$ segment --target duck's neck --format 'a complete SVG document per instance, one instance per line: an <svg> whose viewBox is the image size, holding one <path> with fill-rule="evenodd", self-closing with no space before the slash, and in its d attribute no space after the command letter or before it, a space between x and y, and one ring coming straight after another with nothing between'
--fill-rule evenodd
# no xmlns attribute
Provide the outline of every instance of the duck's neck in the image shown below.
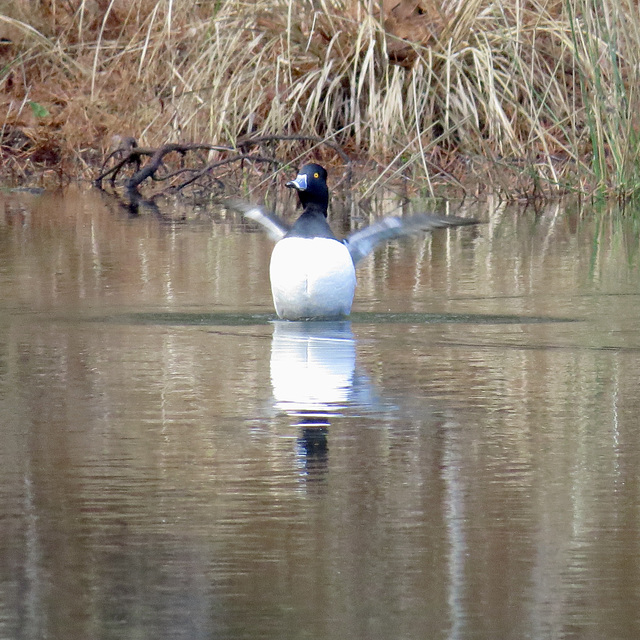
<svg viewBox="0 0 640 640"><path fill-rule="evenodd" d="M326 217L329 201L328 189L316 189L313 194L310 194L306 191L299 191L298 194L300 202L305 210L313 208L321 211L324 215Z"/></svg>
<svg viewBox="0 0 640 640"><path fill-rule="evenodd" d="M303 203L303 212L300 216L312 217L327 218L327 205L322 203L310 202L312 203Z"/></svg>
<svg viewBox="0 0 640 640"><path fill-rule="evenodd" d="M327 220L326 208L315 204L311 204L306 206L304 210L287 235L291 236L311 238L315 237L336 239L330 227Z"/></svg>

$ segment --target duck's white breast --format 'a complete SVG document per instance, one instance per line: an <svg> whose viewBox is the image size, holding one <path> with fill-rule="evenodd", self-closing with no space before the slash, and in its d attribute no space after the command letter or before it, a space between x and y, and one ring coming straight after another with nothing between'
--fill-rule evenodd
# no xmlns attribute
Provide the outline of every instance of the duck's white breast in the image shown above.
<svg viewBox="0 0 640 640"><path fill-rule="evenodd" d="M347 247L337 240L325 238L310 238L288 237L277 243L272 254L270 268L270 277L275 308L279 317L292 320L307 318L344 316L350 313L356 284L355 269Z"/></svg>

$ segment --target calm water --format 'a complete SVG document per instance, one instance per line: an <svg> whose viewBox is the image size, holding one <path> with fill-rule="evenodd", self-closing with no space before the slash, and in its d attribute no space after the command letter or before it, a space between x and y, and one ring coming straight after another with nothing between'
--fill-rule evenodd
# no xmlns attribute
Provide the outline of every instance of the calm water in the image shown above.
<svg viewBox="0 0 640 640"><path fill-rule="evenodd" d="M192 215L189 222L170 222L149 214L133 218L92 193L56 196L0 195L0 637L21 639L220 638L493 639L637 639L640 635L640 224L632 219L553 207L537 214L505 208L469 210L490 223L388 246L363 264L351 323L274 323L267 276L271 241L230 215Z"/></svg>

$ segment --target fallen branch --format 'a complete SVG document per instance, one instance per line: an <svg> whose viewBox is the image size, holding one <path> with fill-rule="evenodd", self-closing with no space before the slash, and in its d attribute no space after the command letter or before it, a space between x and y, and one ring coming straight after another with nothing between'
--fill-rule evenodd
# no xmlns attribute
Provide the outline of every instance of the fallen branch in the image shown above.
<svg viewBox="0 0 640 640"><path fill-rule="evenodd" d="M134 165L136 169L134 175L127 179L126 184L127 189L135 189L149 177L155 177L156 172L163 166L163 158L170 153L178 153L184 157L188 152L199 151L230 151L230 148L215 145L199 144L180 144L176 143L166 144L158 149L138 147L134 139L127 138L124 145L109 154L103 163L100 175L93 181L96 186L101 187L103 180L110 177L110 182L114 184L121 170L129 165ZM111 168L106 168L109 161L120 155L123 157ZM150 161L142 168L142 157L151 157Z"/></svg>
<svg viewBox="0 0 640 640"><path fill-rule="evenodd" d="M117 138L119 146L105 158L99 174L94 181L95 186L102 188L104 179L109 181L113 189L124 170L132 168L134 172L121 182L131 200L140 198L139 187L150 179L154 182L174 181L170 185L153 194L151 198L181 191L207 177L213 180L218 190L224 190L225 186L220 177L212 173L218 168L236 163L253 162L270 164L277 168L284 163L271 156L250 152L250 149L272 142L287 141L314 142L315 146L326 145L336 153L346 165L346 178L350 183L352 168L351 159L336 143L312 136L298 135L270 135L245 139L238 143L237 147L232 147L199 143L170 143L157 148L138 147L134 138ZM182 163L189 154L200 152L214 153L219 155L214 161L206 162L201 159L192 166L171 167L168 156L178 154ZM234 154L220 160L219 154Z"/></svg>

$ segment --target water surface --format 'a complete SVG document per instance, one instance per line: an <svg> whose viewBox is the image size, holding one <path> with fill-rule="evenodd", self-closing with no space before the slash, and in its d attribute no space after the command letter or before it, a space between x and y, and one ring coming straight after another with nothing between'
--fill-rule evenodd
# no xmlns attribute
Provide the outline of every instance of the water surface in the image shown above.
<svg viewBox="0 0 640 640"><path fill-rule="evenodd" d="M274 320L267 275L271 241L231 214L196 215L174 222L151 215L132 216L95 193L66 195L5 194L0 199L0 634L8 638L448 638L636 638L640 636L640 448L638 436L640 353L639 229L637 219L554 206L539 213L506 208L470 210L489 223L388 245L362 265L352 319L336 323L285 323Z"/></svg>

